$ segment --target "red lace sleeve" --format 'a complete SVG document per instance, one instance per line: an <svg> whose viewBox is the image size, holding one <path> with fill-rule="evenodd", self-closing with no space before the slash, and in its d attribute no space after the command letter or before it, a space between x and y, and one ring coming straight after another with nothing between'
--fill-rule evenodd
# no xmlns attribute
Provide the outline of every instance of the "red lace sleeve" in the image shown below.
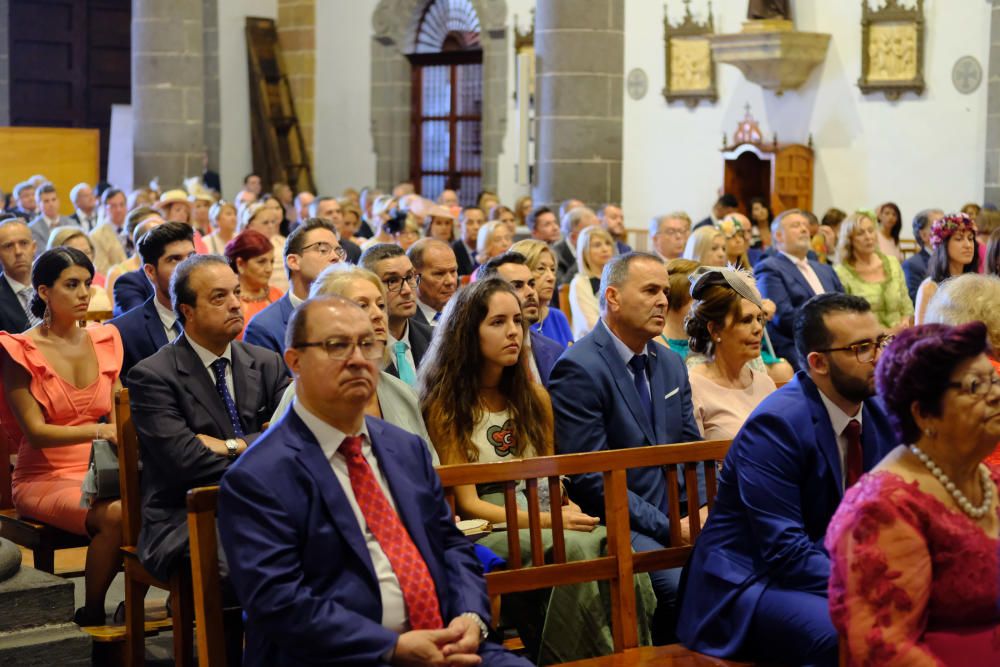
<svg viewBox="0 0 1000 667"><path fill-rule="evenodd" d="M922 518L905 499L913 491L900 479L893 474L880 473L866 476L846 495L827 532L826 544L831 556L830 607L833 622L848 644L847 665L920 667L943 664L922 641L933 574L927 542L921 529Z"/></svg>

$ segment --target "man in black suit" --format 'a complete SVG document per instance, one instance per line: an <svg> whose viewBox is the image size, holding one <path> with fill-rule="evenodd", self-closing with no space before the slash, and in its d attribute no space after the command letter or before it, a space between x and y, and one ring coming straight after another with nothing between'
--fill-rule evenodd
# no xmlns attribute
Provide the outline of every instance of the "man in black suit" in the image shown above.
<svg viewBox="0 0 1000 667"><path fill-rule="evenodd" d="M133 368L128 377L132 414L139 439L144 466L142 482L143 516L138 545L140 561L153 575L165 580L177 568L188 549L185 497L187 489L217 483L230 464L260 436L290 380L278 353L234 340L244 327L237 277L224 258L213 255L193 255L176 266L170 285L172 304L185 333Z"/></svg>
<svg viewBox="0 0 1000 667"><path fill-rule="evenodd" d="M375 244L366 249L362 255L359 265L377 275L386 288L389 338L387 344L391 360L386 372L401 379L412 386L416 386L416 372L429 345L432 333L432 328L419 318L413 318L417 311L416 291L417 277L411 261L399 245L392 244Z"/></svg>
<svg viewBox="0 0 1000 667"><path fill-rule="evenodd" d="M142 262L142 273L154 289L154 295L141 304L109 322L119 329L124 347L124 357L120 376L126 384L129 371L139 362L151 356L168 343L176 339L183 330L172 307L169 287L171 278L177 265L195 253L192 227L186 223L170 222L154 228L140 239L137 249Z"/></svg>
<svg viewBox="0 0 1000 667"><path fill-rule="evenodd" d="M8 211L28 223L37 215L37 203L35 197L35 185L30 181L25 181L17 184L12 191L15 206Z"/></svg>
<svg viewBox="0 0 1000 667"><path fill-rule="evenodd" d="M112 314L117 317L134 308L144 303L154 295L154 290L148 279L142 267L138 269L125 273L115 281L112 292L113 309ZM163 219L156 213L142 219L134 228L132 232L133 245L137 247L144 235L157 226L164 224ZM129 215L130 219L140 209L136 209Z"/></svg>
<svg viewBox="0 0 1000 667"><path fill-rule="evenodd" d="M580 234L584 228L599 224L599 220L593 210L584 206L576 206L565 213L561 220L561 228L563 239L551 247L557 259L557 284L562 285L570 282L578 270L576 251L576 245Z"/></svg>
<svg viewBox="0 0 1000 667"><path fill-rule="evenodd" d="M98 222L97 200L90 185L84 182L81 182L74 186L70 193L70 199L74 206L75 211L70 217L76 224L89 233L97 226Z"/></svg>
<svg viewBox="0 0 1000 667"><path fill-rule="evenodd" d="M309 218L319 218L331 222L335 228L339 244L346 254L346 260L352 264L357 265L362 252L360 247L350 240L350 235L345 233L343 214L339 203L334 197L317 197L309 206Z"/></svg>
<svg viewBox="0 0 1000 667"><path fill-rule="evenodd" d="M716 225L724 219L729 214L739 212L739 203L735 196L728 194L724 194L717 199L713 206L712 211L710 216L705 218L694 225L691 231L710 225Z"/></svg>
<svg viewBox="0 0 1000 667"><path fill-rule="evenodd" d="M35 251L35 243L28 225L22 218L4 214L6 217L0 221L0 289L0 330L10 333L22 333L39 321L30 312L29 304L34 291L31 285L31 269Z"/></svg>
<svg viewBox="0 0 1000 667"><path fill-rule="evenodd" d="M407 254L417 275L416 282L417 311L414 317L414 321L421 321L431 327L436 326L444 307L457 290L459 284L457 262L454 252L447 243L432 238L425 238L419 240L408 249Z"/></svg>
<svg viewBox="0 0 1000 667"><path fill-rule="evenodd" d="M478 234L479 230L486 220L484 212L475 206L462 209L459 217L460 225L460 238L452 242L452 248L455 254L458 267L459 276L471 275L479 265L476 259Z"/></svg>

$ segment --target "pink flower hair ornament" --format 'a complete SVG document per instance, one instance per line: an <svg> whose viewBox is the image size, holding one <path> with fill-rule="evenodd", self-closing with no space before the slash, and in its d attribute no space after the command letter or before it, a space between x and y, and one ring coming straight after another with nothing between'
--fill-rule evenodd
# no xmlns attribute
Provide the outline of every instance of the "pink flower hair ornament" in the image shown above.
<svg viewBox="0 0 1000 667"><path fill-rule="evenodd" d="M930 238L930 243L933 250L942 244L947 242L956 232L963 231L970 231L976 234L977 230L975 222L966 213L952 213L934 222L931 227Z"/></svg>

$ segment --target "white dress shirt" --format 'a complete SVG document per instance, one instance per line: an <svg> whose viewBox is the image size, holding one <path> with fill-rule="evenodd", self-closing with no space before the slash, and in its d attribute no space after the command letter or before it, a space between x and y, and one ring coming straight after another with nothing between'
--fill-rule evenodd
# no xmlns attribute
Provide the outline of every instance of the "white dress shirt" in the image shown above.
<svg viewBox="0 0 1000 667"><path fill-rule="evenodd" d="M176 313L171 309L164 306L155 295L153 300L156 310L165 332L168 342L172 342L179 334L174 328L177 318Z"/></svg>
<svg viewBox="0 0 1000 667"><path fill-rule="evenodd" d="M211 380L213 387L216 383L215 372L211 369L211 365L219 358L225 358L229 362L225 366L225 381L230 395L235 402L237 398L235 394L233 380L232 363L231 344L227 346L221 357L216 355L210 351L196 343L192 338L188 337L188 341L203 364Z"/></svg>
<svg viewBox="0 0 1000 667"><path fill-rule="evenodd" d="M829 415L830 419L836 439L840 457L842 477L841 481L842 485L842 489L846 487L846 461L848 444L845 431L850 421L857 420L863 428L862 417L863 409L859 409L854 416L848 415L825 395L822 390L819 390L819 394L824 405Z"/></svg>
<svg viewBox="0 0 1000 667"><path fill-rule="evenodd" d="M612 340L615 349L625 365L629 377L634 383L635 375L629 363L632 357L636 355L627 345L616 336L606 322L602 319L599 320L599 325L604 326L607 330ZM652 360L648 351L644 348L642 354L646 354L647 359L646 365L648 370L652 368ZM649 371L647 371L647 391L651 391ZM650 398L652 399L651 393Z"/></svg>
<svg viewBox="0 0 1000 667"><path fill-rule="evenodd" d="M297 400L293 400L292 408L313 434L330 464L337 480L341 486L361 530L378 582L382 605L382 626L399 633L410 630L402 590L388 558L374 535L369 529L361 509L357 502L350 480L348 465L345 457L339 450L347 435L312 413ZM391 491L372 449L366 423L362 421L361 429L355 434L363 438L361 453L371 468L374 477L393 510L399 514Z"/></svg>
<svg viewBox="0 0 1000 667"><path fill-rule="evenodd" d="M809 263L808 258L800 259L788 253L782 252L782 254L792 262L796 266L816 295L826 293L820 280L812 267Z"/></svg>
<svg viewBox="0 0 1000 667"><path fill-rule="evenodd" d="M75 212L76 213L80 226L89 233L96 225L97 217L96 211L92 214L89 215L77 208Z"/></svg>
<svg viewBox="0 0 1000 667"><path fill-rule="evenodd" d="M435 327L438 323L434 318L438 315L439 311L437 311L418 298L417 297L416 302L418 307L423 314L430 326Z"/></svg>
<svg viewBox="0 0 1000 667"><path fill-rule="evenodd" d="M406 347L404 356L416 374L417 367L412 354L412 347L409 340L409 327L407 322L405 325L403 334L401 338L397 340L390 331L388 334L388 341L387 345L391 355L391 360L395 365L396 361L395 343L399 342L404 342ZM397 369L398 372L398 364Z"/></svg>
<svg viewBox="0 0 1000 667"><path fill-rule="evenodd" d="M1 273L18 299L30 322L34 316L30 313L30 301L33 294L33 288L29 285L23 284L15 280L6 273Z"/></svg>

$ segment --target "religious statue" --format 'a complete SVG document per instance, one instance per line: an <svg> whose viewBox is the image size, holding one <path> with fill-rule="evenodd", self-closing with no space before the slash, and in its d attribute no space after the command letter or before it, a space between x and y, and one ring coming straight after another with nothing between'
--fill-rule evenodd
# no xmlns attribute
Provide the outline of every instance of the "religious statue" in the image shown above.
<svg viewBox="0 0 1000 667"><path fill-rule="evenodd" d="M782 19L791 20L790 12L789 0L750 0L747 15L748 19Z"/></svg>

